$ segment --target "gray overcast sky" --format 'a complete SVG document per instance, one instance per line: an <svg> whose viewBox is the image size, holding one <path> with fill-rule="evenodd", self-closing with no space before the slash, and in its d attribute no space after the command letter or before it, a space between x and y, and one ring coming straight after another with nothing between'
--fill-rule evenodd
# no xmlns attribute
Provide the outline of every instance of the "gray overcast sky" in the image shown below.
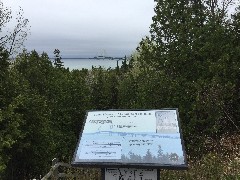
<svg viewBox="0 0 240 180"><path fill-rule="evenodd" d="M4 4L4 6L11 6L13 11L18 11L20 5L24 11L24 17L29 19L31 28L30 30L31 34L25 43L27 49L31 50L35 49L39 52L45 51L51 56L55 48L59 49L63 57L77 56L84 57L100 55L102 51L106 51L106 55L111 56L119 56L130 55L136 48L138 44L144 36L149 35L149 27L152 22L152 17L154 14L154 0L1 0Z"/></svg>

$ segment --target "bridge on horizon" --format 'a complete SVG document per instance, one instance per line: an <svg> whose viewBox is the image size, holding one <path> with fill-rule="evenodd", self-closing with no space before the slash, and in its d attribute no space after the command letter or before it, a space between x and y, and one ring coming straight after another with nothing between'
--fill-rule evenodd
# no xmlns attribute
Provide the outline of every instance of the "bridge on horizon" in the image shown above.
<svg viewBox="0 0 240 180"><path fill-rule="evenodd" d="M126 56L122 57L117 57L103 56L96 56L94 57L61 57L61 59L88 59L103 60L125 60L128 58ZM55 59L55 57L51 57L53 58L49 58L51 59Z"/></svg>

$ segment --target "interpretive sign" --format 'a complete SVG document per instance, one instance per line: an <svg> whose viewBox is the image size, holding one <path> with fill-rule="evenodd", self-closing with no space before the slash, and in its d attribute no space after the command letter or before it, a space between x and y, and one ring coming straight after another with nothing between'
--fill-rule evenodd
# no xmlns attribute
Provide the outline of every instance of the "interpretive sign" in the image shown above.
<svg viewBox="0 0 240 180"><path fill-rule="evenodd" d="M78 142L72 164L78 166L112 167L151 168L186 169L187 165L185 151L179 125L179 117L177 109L161 109L159 110L119 110L97 111L89 111L86 116L84 127Z"/></svg>

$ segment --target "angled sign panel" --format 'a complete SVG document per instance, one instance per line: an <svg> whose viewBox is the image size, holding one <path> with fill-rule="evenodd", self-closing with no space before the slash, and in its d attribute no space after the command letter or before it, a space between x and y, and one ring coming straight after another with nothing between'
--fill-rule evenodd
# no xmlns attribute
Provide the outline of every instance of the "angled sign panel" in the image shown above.
<svg viewBox="0 0 240 180"><path fill-rule="evenodd" d="M175 169L186 169L187 165L185 151L179 125L179 118L177 109L161 109L159 110L121 110L99 111L90 111L87 113L83 131L80 136L79 142L76 149L72 164L78 166L82 166L115 167L113 166L120 167L153 167Z"/></svg>

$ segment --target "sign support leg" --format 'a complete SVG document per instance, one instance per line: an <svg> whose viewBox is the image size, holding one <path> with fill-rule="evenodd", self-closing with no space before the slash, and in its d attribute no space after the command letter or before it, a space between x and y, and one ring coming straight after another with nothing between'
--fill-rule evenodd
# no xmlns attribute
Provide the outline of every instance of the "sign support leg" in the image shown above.
<svg viewBox="0 0 240 180"><path fill-rule="evenodd" d="M101 180L105 180L105 168L101 168Z"/></svg>

